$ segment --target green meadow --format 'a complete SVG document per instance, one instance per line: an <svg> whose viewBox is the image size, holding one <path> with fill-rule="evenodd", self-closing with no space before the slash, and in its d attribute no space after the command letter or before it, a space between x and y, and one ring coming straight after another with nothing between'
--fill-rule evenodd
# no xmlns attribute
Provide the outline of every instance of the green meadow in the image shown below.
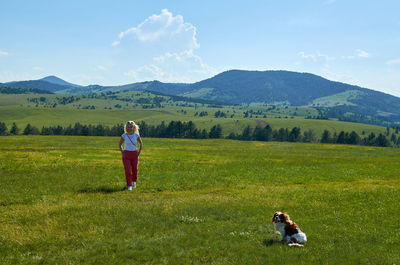
<svg viewBox="0 0 400 265"><path fill-rule="evenodd" d="M217 124L221 125L223 136L227 136L232 132L240 134L246 126L252 127L269 125L274 129L300 127L302 132L312 129L319 139L324 130L329 130L332 134L344 131L349 133L354 130L362 137L368 135L372 132L376 134L386 133L386 128L381 126L339 121L334 119L328 120L304 119L308 116L318 116L317 109L309 107L250 105L221 105L217 107L212 104L207 104L175 100L168 96L160 96L149 92L129 91L109 95L101 94L92 97L81 95L29 94L0 94L0 122L4 122L10 128L14 121L22 131L28 123L40 129L44 126L55 126L60 125L66 127L75 123L112 126L131 120L138 122L143 121L151 125L159 125L163 120L166 124L171 121L194 122L197 128L209 130ZM224 112L225 117L214 117L217 111ZM206 116L199 116L200 112L207 112ZM95 109L82 109L92 105ZM72 102L67 100L73 98ZM154 103L160 101L159 105ZM390 134L395 131L391 129Z"/></svg>
<svg viewBox="0 0 400 265"><path fill-rule="evenodd" d="M0 122L4 122L10 129L14 121L22 131L28 123L37 127L40 129L44 126L65 126L73 125L78 122L82 124L87 124L113 126L117 124L124 123L128 120L134 120L137 122L144 121L148 124L154 125L158 125L163 121L167 123L171 121L180 121L184 122L193 121L198 129L204 129L208 130L215 125L220 124L223 130L223 135L227 136L230 132L239 133L247 126L254 128L258 125L263 126L270 124L273 129L300 127L302 132L312 129L319 138L325 129L331 131L331 133L343 131L347 132L356 131L360 136L367 135L373 132L377 134L386 132L386 128L381 126L331 120L304 119L304 117L287 117L279 114L281 118L276 117L278 114L269 115L265 118L261 116L254 115L253 117L243 118L242 110L235 110L237 114L232 118L214 118L215 112L220 111L233 114L234 109L226 107L222 109L204 108L197 109L184 107L179 107L160 109L145 109L113 110L97 109L93 110L85 109L77 109L64 107L50 108L43 108L11 106L0 106ZM195 112L207 111L209 115L202 117L195 116ZM394 132L391 128L391 133Z"/></svg>
<svg viewBox="0 0 400 265"><path fill-rule="evenodd" d="M311 264L400 264L400 206L399 149L340 145L214 140L160 139L143 138L144 147L140 158L138 188L132 191L124 190L125 182L117 137L27 136L0 137L0 264ZM286 211L307 235L308 241L303 248L292 248L280 243L280 236L274 232L271 218L275 211Z"/></svg>

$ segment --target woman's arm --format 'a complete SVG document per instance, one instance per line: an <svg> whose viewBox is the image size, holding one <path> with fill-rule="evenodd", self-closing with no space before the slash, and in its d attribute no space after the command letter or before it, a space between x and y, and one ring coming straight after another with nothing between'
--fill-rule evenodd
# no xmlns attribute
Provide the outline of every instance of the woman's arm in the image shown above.
<svg viewBox="0 0 400 265"><path fill-rule="evenodd" d="M124 153L123 148L122 150L122 145L124 142L124 138L122 137L120 138L119 147L120 150L123 158L125 154Z"/></svg>
<svg viewBox="0 0 400 265"><path fill-rule="evenodd" d="M137 139L137 143L138 142L140 146L138 152L138 156L139 156L142 149L142 144L143 146L142 141L140 135Z"/></svg>

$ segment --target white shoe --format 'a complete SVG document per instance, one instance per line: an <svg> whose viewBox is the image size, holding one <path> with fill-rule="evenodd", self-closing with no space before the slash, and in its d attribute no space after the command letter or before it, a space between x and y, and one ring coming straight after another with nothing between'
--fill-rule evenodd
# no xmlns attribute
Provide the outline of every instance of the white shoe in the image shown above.
<svg viewBox="0 0 400 265"><path fill-rule="evenodd" d="M132 186L128 186L128 190L131 191L132 190Z"/></svg>
<svg viewBox="0 0 400 265"><path fill-rule="evenodd" d="M133 188L136 188L136 182L133 182Z"/></svg>

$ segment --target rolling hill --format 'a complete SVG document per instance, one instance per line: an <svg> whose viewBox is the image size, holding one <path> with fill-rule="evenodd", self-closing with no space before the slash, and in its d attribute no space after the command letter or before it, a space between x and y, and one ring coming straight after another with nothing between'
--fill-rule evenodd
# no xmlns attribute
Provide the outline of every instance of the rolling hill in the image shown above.
<svg viewBox="0 0 400 265"><path fill-rule="evenodd" d="M44 81L45 81L50 83L64 86L71 87L76 87L78 88L83 86L75 84L74 84L67 82L64 80L55 76L48 76L39 80Z"/></svg>
<svg viewBox="0 0 400 265"><path fill-rule="evenodd" d="M129 91L150 91L168 95L179 96L194 99L223 102L229 104L264 104L275 105L308 106L324 109L324 115L337 118L342 117L355 121L361 121L378 119L382 121L393 122L400 122L400 98L373 90L339 82L331 81L313 74L285 71L255 71L231 70L219 74L213 77L192 84L178 83L165 83L158 81L139 82L120 86L101 86L97 85L81 86L69 83L54 76L47 77L39 80L13 82L2 84L11 87L36 88L62 94L84 94Z"/></svg>
<svg viewBox="0 0 400 265"><path fill-rule="evenodd" d="M56 92L62 90L68 89L71 87L58 84L47 82L49 81L37 80L30 80L26 81L19 81L4 83L1 85L5 87L20 88L36 89L45 90L51 92Z"/></svg>

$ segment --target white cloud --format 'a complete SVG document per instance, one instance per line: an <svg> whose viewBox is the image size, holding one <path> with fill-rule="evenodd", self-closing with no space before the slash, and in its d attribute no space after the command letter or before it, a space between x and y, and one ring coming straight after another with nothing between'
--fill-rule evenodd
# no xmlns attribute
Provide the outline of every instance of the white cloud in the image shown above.
<svg viewBox="0 0 400 265"><path fill-rule="evenodd" d="M396 59L395 59L387 61L386 64L389 65L400 64L400 58Z"/></svg>
<svg viewBox="0 0 400 265"><path fill-rule="evenodd" d="M299 54L302 59L310 59L315 62L322 61L320 60L327 62L336 59L333 57L329 57L328 55L322 54L318 51L314 52L316 53L309 54L305 54L305 52L300 52L299 51L298 56Z"/></svg>
<svg viewBox="0 0 400 265"><path fill-rule="evenodd" d="M112 41L112 46L116 46L120 44L120 41L114 41L113 43Z"/></svg>
<svg viewBox="0 0 400 265"><path fill-rule="evenodd" d="M4 51L0 50L0 56L4 56L9 55L9 53Z"/></svg>
<svg viewBox="0 0 400 265"><path fill-rule="evenodd" d="M96 69L103 71L107 71L108 69L108 68L102 65L98 65L97 64Z"/></svg>
<svg viewBox="0 0 400 265"><path fill-rule="evenodd" d="M162 69L157 66L153 64L148 65L142 66L134 70L131 70L124 73L125 76L128 76L133 77L134 80L139 81L161 80L165 78L166 73L162 71Z"/></svg>
<svg viewBox="0 0 400 265"><path fill-rule="evenodd" d="M40 71L44 69L39 66L34 66L32 69L36 71Z"/></svg>
<svg viewBox="0 0 400 265"><path fill-rule="evenodd" d="M354 55L346 56L342 56L343 59L350 59L363 58L367 58L371 57L371 54L363 50L359 49L356 50Z"/></svg>
<svg viewBox="0 0 400 265"><path fill-rule="evenodd" d="M184 22L183 16L179 15L173 16L173 14L166 9L163 9L159 15L154 14L146 19L136 27L131 28L124 31L119 34L119 40L112 43L113 46L118 46L125 38L132 37L142 42L151 42L163 40L168 39L181 39L184 35L186 43L190 49L198 48L200 46L197 41L196 36L196 28L190 23Z"/></svg>
<svg viewBox="0 0 400 265"><path fill-rule="evenodd" d="M371 56L369 53L360 49L357 49L356 52L358 57L365 58L367 58Z"/></svg>
<svg viewBox="0 0 400 265"><path fill-rule="evenodd" d="M200 80L211 75L215 75L218 71L204 63L201 57L196 55L191 51L184 51L180 53L168 53L153 58L153 63L144 65L132 70L126 71L123 75L132 77L136 81L142 81L157 80L165 82L178 82L189 83Z"/></svg>
<svg viewBox="0 0 400 265"><path fill-rule="evenodd" d="M195 50L201 48L196 37L197 31L196 27L190 23L185 22L182 15L176 15L164 8L160 14L153 14L135 27L130 28L120 33L117 40L112 43L113 46L119 59L118 66L122 71L124 76L132 78L134 82L152 80L158 80L164 82L194 82L208 77L216 72L213 68L206 64L201 57L195 54Z"/></svg>

